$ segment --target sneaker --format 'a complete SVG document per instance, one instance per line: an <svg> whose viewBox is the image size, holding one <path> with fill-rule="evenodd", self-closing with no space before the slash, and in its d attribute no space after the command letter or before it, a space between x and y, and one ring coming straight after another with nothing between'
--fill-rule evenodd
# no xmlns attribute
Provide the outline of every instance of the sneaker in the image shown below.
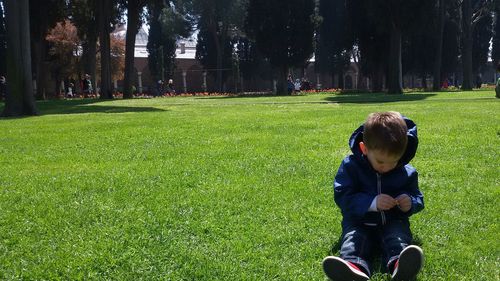
<svg viewBox="0 0 500 281"><path fill-rule="evenodd" d="M394 270L392 276L392 281L410 281L414 279L421 269L423 265L424 259L423 252L421 248L414 245L410 245L404 249L401 253L399 259L395 262Z"/></svg>
<svg viewBox="0 0 500 281"><path fill-rule="evenodd" d="M323 269L328 278L334 281L365 281L369 280L369 277L353 264L342 259L337 257L329 256L324 259L322 263L323 265Z"/></svg>

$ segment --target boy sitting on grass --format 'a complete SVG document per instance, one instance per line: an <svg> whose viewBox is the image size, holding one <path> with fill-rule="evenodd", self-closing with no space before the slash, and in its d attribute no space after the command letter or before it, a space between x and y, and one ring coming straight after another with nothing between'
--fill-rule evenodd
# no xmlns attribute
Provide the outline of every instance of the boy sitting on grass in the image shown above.
<svg viewBox="0 0 500 281"><path fill-rule="evenodd" d="M353 154L346 157L339 167L334 184L334 198L343 215L340 257L328 256L323 261L324 272L333 281L369 280L371 273L370 261L375 250L382 250L382 265L392 276L392 280L413 280L423 265L423 252L418 246L410 245L412 241L412 234L410 230L409 216L424 209L423 196L418 188L417 171L408 163L414 157L418 145L417 130L415 123L396 112L371 113L364 124L354 131L348 142Z"/></svg>

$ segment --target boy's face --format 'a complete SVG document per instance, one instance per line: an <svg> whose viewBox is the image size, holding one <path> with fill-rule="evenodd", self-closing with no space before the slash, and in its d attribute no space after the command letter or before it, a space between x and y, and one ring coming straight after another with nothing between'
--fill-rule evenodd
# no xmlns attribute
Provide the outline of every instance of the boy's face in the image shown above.
<svg viewBox="0 0 500 281"><path fill-rule="evenodd" d="M381 174L386 173L394 169L397 165L401 157L402 156L396 156L392 155L380 150L369 149L365 146L363 142L360 142L360 147L362 152L368 159L374 170Z"/></svg>

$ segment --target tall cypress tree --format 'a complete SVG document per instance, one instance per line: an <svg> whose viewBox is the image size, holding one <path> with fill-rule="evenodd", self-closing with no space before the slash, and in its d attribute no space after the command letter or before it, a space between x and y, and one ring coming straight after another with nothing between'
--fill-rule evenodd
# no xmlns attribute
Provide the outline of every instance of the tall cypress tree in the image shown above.
<svg viewBox="0 0 500 281"><path fill-rule="evenodd" d="M311 57L313 50L313 41L314 25L313 21L314 9L314 0L277 0L273 1L261 0L250 0L246 22L246 29L248 34L254 39L261 53L268 59L275 70L277 81L277 94L286 94L286 79L289 67L296 67L303 66L306 61Z"/></svg>
<svg viewBox="0 0 500 281"><path fill-rule="evenodd" d="M338 74L339 80L339 87L343 89L343 72L350 65L351 52L353 44L353 39L351 29L351 25L348 19L346 2L341 0L319 0L319 15L321 19L318 32L316 36L315 67L316 71L332 75L332 82L334 74Z"/></svg>
<svg viewBox="0 0 500 281"><path fill-rule="evenodd" d="M474 27L472 35L473 39L472 50L472 67L473 73L477 74L481 72L481 68L487 63L489 53L490 43L493 33L493 18L491 13L488 14L480 18Z"/></svg>
<svg viewBox="0 0 500 281"><path fill-rule="evenodd" d="M34 115L38 114L35 103L33 92L31 64L30 33L29 18L28 14L29 8L29 0L5 0L7 39L7 73L8 93L6 97L5 107L2 116L11 116Z"/></svg>
<svg viewBox="0 0 500 281"><path fill-rule="evenodd" d="M500 62L500 1L496 1L494 2L493 11L493 29L492 50L492 59L496 67Z"/></svg>
<svg viewBox="0 0 500 281"><path fill-rule="evenodd" d="M0 1L0 75L6 76L6 33L5 22L3 6L3 1Z"/></svg>
<svg viewBox="0 0 500 281"><path fill-rule="evenodd" d="M149 17L148 21L150 26L147 48L149 53L148 62L149 69L155 80L164 80L166 75L171 75L175 67L175 53L177 40L181 37L187 37L191 34L192 23L187 17L180 13L169 4L165 5L165 1L155 0L148 7Z"/></svg>

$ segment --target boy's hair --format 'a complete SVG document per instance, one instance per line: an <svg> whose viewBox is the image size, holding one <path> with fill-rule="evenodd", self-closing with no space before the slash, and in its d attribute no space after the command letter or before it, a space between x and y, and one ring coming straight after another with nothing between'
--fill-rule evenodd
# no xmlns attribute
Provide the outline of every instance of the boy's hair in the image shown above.
<svg viewBox="0 0 500 281"><path fill-rule="evenodd" d="M402 156L406 149L408 141L407 134L407 127L406 123L399 112L389 111L391 112L383 112L371 113L364 124L363 141L368 149L379 150L391 155Z"/></svg>

